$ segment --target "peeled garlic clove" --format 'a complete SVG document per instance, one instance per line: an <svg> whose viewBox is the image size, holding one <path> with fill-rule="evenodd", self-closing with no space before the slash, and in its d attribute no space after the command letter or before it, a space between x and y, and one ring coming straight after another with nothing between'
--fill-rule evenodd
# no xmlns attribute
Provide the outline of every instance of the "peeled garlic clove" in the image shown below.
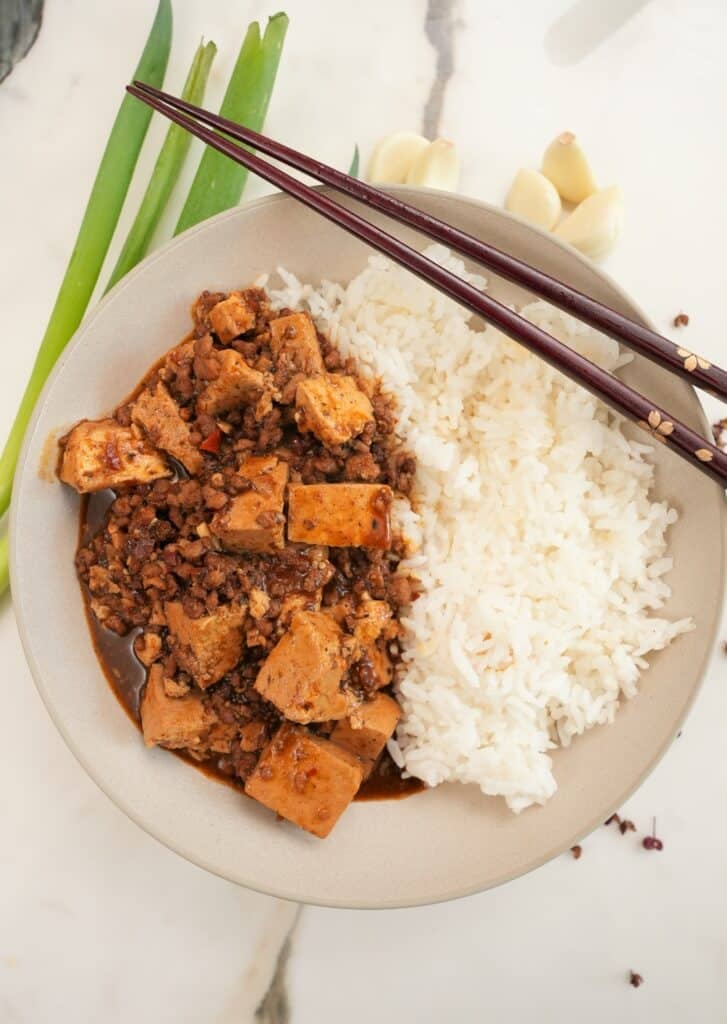
<svg viewBox="0 0 727 1024"><path fill-rule="evenodd" d="M550 231L557 222L561 212L561 203L559 195L555 187L545 176L534 170L523 168L516 174L505 201L505 208L533 224Z"/></svg>
<svg viewBox="0 0 727 1024"><path fill-rule="evenodd" d="M429 146L429 140L413 132L399 132L382 139L375 148L368 165L367 176L372 183L389 184L400 184L405 182L409 171L417 156Z"/></svg>
<svg viewBox="0 0 727 1024"><path fill-rule="evenodd" d="M455 191L459 181L460 165L456 148L453 143L441 138L433 141L419 154L411 166L406 180L407 184L427 187L449 191Z"/></svg>
<svg viewBox="0 0 727 1024"><path fill-rule="evenodd" d="M581 203L555 230L555 236L571 244L585 255L598 260L610 251L620 234L623 222L624 208L622 192L618 186L612 186L596 192Z"/></svg>
<svg viewBox="0 0 727 1024"><path fill-rule="evenodd" d="M572 132L563 132L547 147L543 158L542 173L553 183L563 200L578 204L598 190L589 164L575 137Z"/></svg>

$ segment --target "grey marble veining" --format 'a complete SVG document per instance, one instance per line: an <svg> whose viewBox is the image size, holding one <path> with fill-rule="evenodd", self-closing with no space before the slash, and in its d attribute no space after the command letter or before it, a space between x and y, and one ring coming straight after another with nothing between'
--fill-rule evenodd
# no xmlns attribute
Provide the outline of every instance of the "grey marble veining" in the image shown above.
<svg viewBox="0 0 727 1024"><path fill-rule="evenodd" d="M10 74L13 68L29 51L36 39L41 26L43 10L43 0L0 0L0 83Z"/></svg>
<svg viewBox="0 0 727 1024"><path fill-rule="evenodd" d="M255 1018L256 1024L289 1024L291 1016L291 1009L288 980L288 966L293 947L294 936L304 908L300 906L278 952L270 984L255 1012Z"/></svg>
<svg viewBox="0 0 727 1024"><path fill-rule="evenodd" d="M457 0L428 0L425 18L425 33L436 53L435 74L430 90L425 102L422 119L422 133L426 138L435 139L440 133L447 86L455 70L454 43L455 26L454 11Z"/></svg>

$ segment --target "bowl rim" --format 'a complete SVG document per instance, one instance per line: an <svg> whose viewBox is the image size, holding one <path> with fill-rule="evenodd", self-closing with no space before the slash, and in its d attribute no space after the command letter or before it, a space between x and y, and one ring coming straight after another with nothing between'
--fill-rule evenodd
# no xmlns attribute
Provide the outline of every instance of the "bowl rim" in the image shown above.
<svg viewBox="0 0 727 1024"><path fill-rule="evenodd" d="M546 864L563 850L549 850L512 878L457 888L425 901L419 899L389 900L373 905L369 902L354 903L338 899L304 899L285 887L265 886L233 879L210 864L205 857L185 848L183 844L159 833L151 822L118 792L102 783L92 765L72 738L54 704L33 652L33 642L25 619L24 604L19 588L21 554L15 541L20 488L15 486L8 520L10 535L10 577L16 623L22 646L34 683L46 710L69 750L90 778L113 804L145 832L168 849L214 875L262 894L301 904L344 909L397 909L441 903L463 898L515 881ZM25 434L16 469L16 481L27 472L28 450L47 397L66 362L88 328L103 312L108 302L129 287L155 263L197 234L215 229L222 222L244 216L251 210L296 201L280 191L246 202L203 221L170 240L144 259L98 302L82 321L54 366L37 400ZM672 735L662 744L641 774L627 786L611 810L618 810L643 783L662 760L692 709L700 691L719 636L719 623L725 603L725 584L727 568L727 495L723 495L719 508L720 534L719 560L720 598L715 613L713 631L695 675L696 682ZM656 329L652 320L610 274L595 265L572 246L550 233L495 205L470 196L450 194L455 202L483 210L494 216L515 222L523 229L568 252L592 277L604 280L647 326ZM413 192L442 198L442 192L435 189L406 186L387 186L386 191L405 196ZM696 412L705 433L709 433L710 425L694 387L685 381L695 400ZM573 841L578 842L591 833L601 819L600 812L597 819L588 823ZM316 186L320 191L336 194L332 188Z"/></svg>

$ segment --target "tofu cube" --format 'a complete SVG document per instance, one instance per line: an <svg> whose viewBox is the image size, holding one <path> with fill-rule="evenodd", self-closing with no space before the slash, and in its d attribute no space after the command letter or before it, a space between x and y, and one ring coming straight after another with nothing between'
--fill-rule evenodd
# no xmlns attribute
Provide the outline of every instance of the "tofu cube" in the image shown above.
<svg viewBox="0 0 727 1024"><path fill-rule="evenodd" d="M240 354L230 348L217 353L217 361L219 365L219 374L204 388L197 401L197 408L199 412L214 416L245 404L256 402L262 393L265 383L263 374L249 366Z"/></svg>
<svg viewBox="0 0 727 1024"><path fill-rule="evenodd" d="M208 316L210 326L221 342L226 343L255 327L256 319L256 309L246 301L244 294L234 291L225 299L219 302L210 309Z"/></svg>
<svg viewBox="0 0 727 1024"><path fill-rule="evenodd" d="M354 628L354 634L357 641L364 646L374 643L384 632L387 636L395 635L396 627L392 628L392 609L386 601L366 599L356 608L356 622Z"/></svg>
<svg viewBox="0 0 727 1024"><path fill-rule="evenodd" d="M204 461L202 454L191 442L189 425L182 419L178 406L163 383L158 382L154 388L143 390L134 403L132 410L132 420L141 427L155 446L166 451L184 465L188 472L194 475L202 469Z"/></svg>
<svg viewBox="0 0 727 1024"><path fill-rule="evenodd" d="M242 655L243 643L243 626L247 610L245 605L223 605L212 614L195 619L186 616L181 602L165 602L165 613L169 630L170 645L181 669L192 677L199 687L206 688L217 682L237 665Z"/></svg>
<svg viewBox="0 0 727 1024"><path fill-rule="evenodd" d="M288 628L295 614L300 611L319 611L321 607L322 591L318 589L315 593L293 592L282 598L280 612L275 627L282 630Z"/></svg>
<svg viewBox="0 0 727 1024"><path fill-rule="evenodd" d="M335 447L346 443L361 433L368 423L373 422L373 409L368 397L360 390L352 377L333 374L306 379L300 382L296 390L296 419L301 430L312 432L324 445Z"/></svg>
<svg viewBox="0 0 727 1024"><path fill-rule="evenodd" d="M284 363L295 372L303 373L309 376L324 373L324 366L314 324L307 313L296 313L275 319L270 322L271 348L274 357L280 364Z"/></svg>
<svg viewBox="0 0 727 1024"><path fill-rule="evenodd" d="M63 442L63 452L59 472L60 479L80 493L89 493L109 488L114 489L125 484L141 484L173 475L164 458L134 429L120 426L113 418L99 421L81 421L72 429Z"/></svg>
<svg viewBox="0 0 727 1024"><path fill-rule="evenodd" d="M264 698L274 704L286 718L302 724L313 722L342 719L350 712L353 698L341 691L339 687L346 667L346 659L343 652L343 633L331 617L321 612L300 611L293 616L288 630L269 654L257 676L255 688Z"/></svg>
<svg viewBox="0 0 727 1024"><path fill-rule="evenodd" d="M284 529L285 521L283 512L286 482L288 478L288 465L273 456L251 456L244 460L239 469L240 474L250 480L253 485L251 489L232 498L224 508L214 516L210 524L210 529L227 550L272 553L284 546Z"/></svg>
<svg viewBox="0 0 727 1024"><path fill-rule="evenodd" d="M391 546L390 510L394 495L389 487L376 484L333 483L329 484L291 484L288 490L288 537L289 541L338 547L353 546L387 549Z"/></svg>
<svg viewBox="0 0 727 1024"><path fill-rule="evenodd" d="M320 838L327 836L355 795L363 778L363 768L357 757L344 748L299 728L286 723L278 731L263 751L256 767L244 786L246 794L272 810L282 817Z"/></svg>
<svg viewBox="0 0 727 1024"><path fill-rule="evenodd" d="M141 699L140 710L144 741L147 746L158 745L174 749L203 747L207 735L215 721L215 714L204 706L201 693L191 692L185 696L169 697L165 690L162 664L154 664L149 671L147 682Z"/></svg>
<svg viewBox="0 0 727 1024"><path fill-rule="evenodd" d="M401 716L401 710L397 702L385 694L379 694L372 700L361 704L348 718L338 722L331 734L330 740L344 747L364 761L366 775L370 773L376 760L381 753L388 739L392 736Z"/></svg>

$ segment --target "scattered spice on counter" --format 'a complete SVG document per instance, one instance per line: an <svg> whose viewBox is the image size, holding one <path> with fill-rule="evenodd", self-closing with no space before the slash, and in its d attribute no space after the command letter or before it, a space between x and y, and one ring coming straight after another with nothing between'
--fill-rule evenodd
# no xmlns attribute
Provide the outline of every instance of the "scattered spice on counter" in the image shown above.
<svg viewBox="0 0 727 1024"><path fill-rule="evenodd" d="M577 860L582 856L582 849L581 845L577 844L578 845L573 846L570 851L574 859Z"/></svg>
<svg viewBox="0 0 727 1024"><path fill-rule="evenodd" d="M689 323L689 317L685 312L681 312L675 316L673 322L673 326L678 328L679 327L687 326Z"/></svg>
<svg viewBox="0 0 727 1024"><path fill-rule="evenodd" d="M727 419L722 419L712 425L712 432L715 444L723 446L727 444Z"/></svg>
<svg viewBox="0 0 727 1024"><path fill-rule="evenodd" d="M645 837L642 842L643 847L647 850L655 850L659 851L663 850L663 841L656 836L656 821L654 817L652 825L652 834Z"/></svg>
<svg viewBox="0 0 727 1024"><path fill-rule="evenodd" d="M644 979L642 975L631 970L629 978L629 982L632 987L636 988L640 987L644 983Z"/></svg>
<svg viewBox="0 0 727 1024"><path fill-rule="evenodd" d="M614 813L604 822L605 826L609 826L614 823L616 823L622 836L629 832L636 832L636 827L634 822L629 819L622 819L618 813Z"/></svg>

